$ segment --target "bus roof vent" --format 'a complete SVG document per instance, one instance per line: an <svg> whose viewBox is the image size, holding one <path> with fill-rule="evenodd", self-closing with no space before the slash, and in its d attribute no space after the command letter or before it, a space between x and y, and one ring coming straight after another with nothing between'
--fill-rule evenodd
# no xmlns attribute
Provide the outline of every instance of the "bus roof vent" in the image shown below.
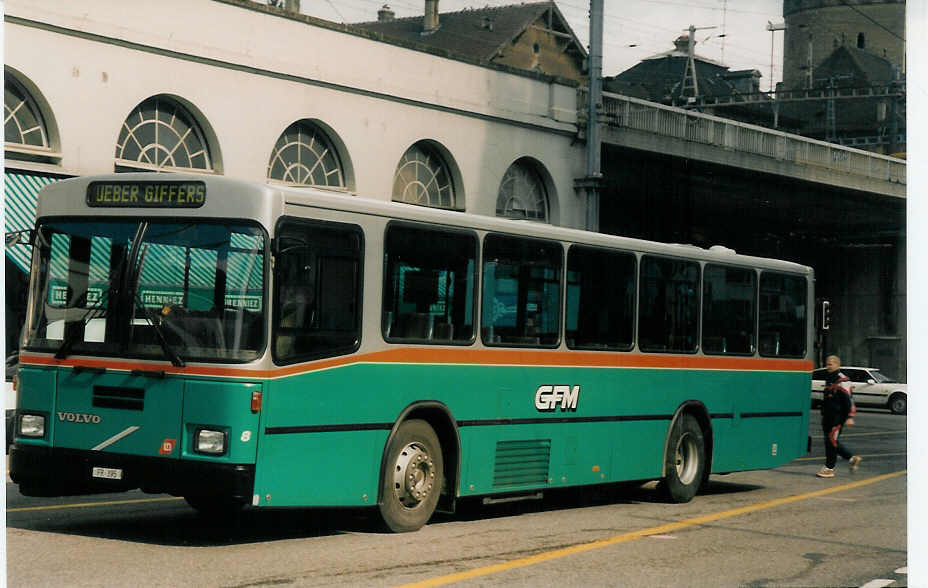
<svg viewBox="0 0 928 588"><path fill-rule="evenodd" d="M720 245L714 245L709 248L710 251L721 253L732 254L736 254L736 251L727 247Z"/></svg>

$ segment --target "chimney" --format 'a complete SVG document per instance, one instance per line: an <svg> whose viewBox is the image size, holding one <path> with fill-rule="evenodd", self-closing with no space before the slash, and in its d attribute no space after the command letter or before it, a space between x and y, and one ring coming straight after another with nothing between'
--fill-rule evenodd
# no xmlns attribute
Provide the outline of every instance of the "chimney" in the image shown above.
<svg viewBox="0 0 928 588"><path fill-rule="evenodd" d="M422 34L426 35L434 33L439 27L439 15L438 8L439 0L425 0L425 10L423 22L423 29Z"/></svg>
<svg viewBox="0 0 928 588"><path fill-rule="evenodd" d="M390 22L395 20L395 12L391 10L390 6L388 4L384 4L382 8L378 12L378 22Z"/></svg>
<svg viewBox="0 0 928 588"><path fill-rule="evenodd" d="M300 14L300 0L283 0L282 4L285 11L290 12L296 14Z"/></svg>
<svg viewBox="0 0 928 588"><path fill-rule="evenodd" d="M689 49L689 35L681 35L674 41L674 45L677 50L688 53ZM694 46L696 43L694 40Z"/></svg>

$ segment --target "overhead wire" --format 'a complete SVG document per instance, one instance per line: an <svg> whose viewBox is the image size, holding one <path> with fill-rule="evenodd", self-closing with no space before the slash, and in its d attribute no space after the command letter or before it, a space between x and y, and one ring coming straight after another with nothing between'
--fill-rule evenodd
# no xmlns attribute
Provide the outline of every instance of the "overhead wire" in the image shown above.
<svg viewBox="0 0 928 588"><path fill-rule="evenodd" d="M623 52L634 48L638 54L651 50L651 56L672 49L672 42L683 30L637 20L628 16L611 14L608 7L604 16L608 24L603 43L606 47ZM422 13L422 3L405 0L339 0L340 11L333 5L332 0L326 0L344 22L371 22L376 20L377 10L387 3L397 14L397 18L407 18L402 14L409 11L411 17ZM555 2L582 45L586 45L587 28L574 26L580 19L579 14L588 15L589 6L588 2L572 0L559 0ZM766 50L759 50L744 42L748 37L728 29L724 40L730 52L734 47L743 58L753 56L758 62L766 61L769 54ZM644 5L684 6L693 9L718 13L722 10L717 3L710 4L672 0L645 0ZM516 0L481 0L468 8L479 9L491 5L498 6L513 5ZM617 42L609 32L619 29L633 31L632 39ZM729 13L756 14L774 18L770 13L728 7ZM712 36L703 41L702 45L716 50L719 36ZM480 37L457 32L452 34L458 38L472 40ZM665 41L657 40L655 32L675 35ZM751 34L750 39L756 38L756 34Z"/></svg>

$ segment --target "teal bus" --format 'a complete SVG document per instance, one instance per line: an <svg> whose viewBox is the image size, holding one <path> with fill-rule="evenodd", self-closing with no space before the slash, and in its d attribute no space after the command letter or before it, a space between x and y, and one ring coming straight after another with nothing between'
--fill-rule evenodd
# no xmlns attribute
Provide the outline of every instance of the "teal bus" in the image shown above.
<svg viewBox="0 0 928 588"><path fill-rule="evenodd" d="M253 184L221 177L173 174L122 174L64 180L42 189L34 231L29 302L21 345L10 475L25 496L56 496L132 490L181 496L197 510L223 512L243 507L373 507L394 532L419 529L437 509L452 511L461 499L506 500L588 485L655 479L669 502L688 502L713 474L777 467L807 452L814 293L812 269L795 263L745 256L726 248L667 244L370 199L318 190Z"/></svg>

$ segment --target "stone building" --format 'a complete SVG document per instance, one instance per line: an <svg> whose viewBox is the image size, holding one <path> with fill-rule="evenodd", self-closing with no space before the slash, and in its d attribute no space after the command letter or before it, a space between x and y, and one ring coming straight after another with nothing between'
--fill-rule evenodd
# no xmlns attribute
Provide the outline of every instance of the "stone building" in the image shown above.
<svg viewBox="0 0 928 588"><path fill-rule="evenodd" d="M387 41L408 43L427 51L475 60L481 63L507 66L516 69L536 72L580 82L584 75L586 52L555 3L550 1L440 13L438 0L430 0L425 3L424 15L397 19L387 4L379 11L377 21L358 23L352 26L381 35Z"/></svg>
<svg viewBox="0 0 928 588"><path fill-rule="evenodd" d="M781 113L800 122L796 132L805 136L885 154L901 154L905 152L905 0L785 0L783 10L785 22L783 80L778 89L778 99L782 104Z"/></svg>
<svg viewBox="0 0 928 588"><path fill-rule="evenodd" d="M7 232L29 228L34 221L36 192L46 183L70 176L130 171L186 171L296 186L314 186L366 197L582 228L585 211L574 192L573 179L582 175L584 151L576 133L577 76L583 49L571 39L560 77L475 57L394 39L363 28L324 21L284 8L242 0L195 2L165 0L153 11L145 3L89 0L78 3L38 3L14 0L5 3L5 199ZM550 2L514 11L525 18L511 29L503 26L503 13L496 12L493 30L541 44L542 36L564 48L563 21ZM15 348L25 293L29 250L24 246L6 250L7 348ZM549 63L539 46L541 70Z"/></svg>
<svg viewBox="0 0 928 588"><path fill-rule="evenodd" d="M789 90L814 87L815 80L824 77L817 69L838 47L852 47L883 58L905 71L905 0L783 0L783 11L786 27L784 35L783 88Z"/></svg>
<svg viewBox="0 0 928 588"><path fill-rule="evenodd" d="M698 54L695 48L697 43L692 41L693 59L690 67L690 43L688 35L682 35L675 39L673 49L647 58L623 72L603 79L604 91L643 99L667 105L698 109L707 113L745 122L770 126L773 121L772 102L768 96L760 93L760 82L762 75L757 69L737 70L733 71L726 65ZM728 100L735 96L745 98L737 101Z"/></svg>

